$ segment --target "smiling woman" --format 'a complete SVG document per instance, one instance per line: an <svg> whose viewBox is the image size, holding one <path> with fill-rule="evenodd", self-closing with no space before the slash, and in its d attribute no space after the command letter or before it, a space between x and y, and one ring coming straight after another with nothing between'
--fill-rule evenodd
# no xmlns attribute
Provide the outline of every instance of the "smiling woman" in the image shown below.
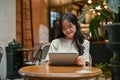
<svg viewBox="0 0 120 80"><path fill-rule="evenodd" d="M58 32L60 33L58 34L56 39L52 40L48 53L61 52L65 52L69 54L69 53L73 53L73 52L78 54L79 55L75 60L75 64L82 66L83 66L87 63L85 62L90 62L89 57L89 41L86 39L85 38L82 33L81 30L81 28L78 22L78 19L77 18L73 13L69 12L64 14L60 17L60 22L59 27L60 27ZM49 57L48 55L46 59L50 60L49 59Z"/></svg>

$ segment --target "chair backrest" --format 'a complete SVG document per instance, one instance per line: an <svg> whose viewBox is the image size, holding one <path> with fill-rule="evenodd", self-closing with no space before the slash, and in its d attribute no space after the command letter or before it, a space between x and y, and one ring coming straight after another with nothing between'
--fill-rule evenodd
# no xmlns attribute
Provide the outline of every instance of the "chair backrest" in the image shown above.
<svg viewBox="0 0 120 80"><path fill-rule="evenodd" d="M37 53L39 53L40 48L41 48L44 43L38 43L34 45L34 49L35 49L33 53L33 59L35 57Z"/></svg>
<svg viewBox="0 0 120 80"><path fill-rule="evenodd" d="M40 63L39 64L45 63L41 61L44 60L46 58L50 45L50 43L46 43L41 47L41 51L40 60L39 59Z"/></svg>
<svg viewBox="0 0 120 80"><path fill-rule="evenodd" d="M38 43L34 45L35 52L34 50L33 55L32 65L35 65L37 61L39 61L40 56L41 52L41 47L42 47L44 43Z"/></svg>
<svg viewBox="0 0 120 80"><path fill-rule="evenodd" d="M92 66L92 56L90 55L89 54L90 66Z"/></svg>
<svg viewBox="0 0 120 80"><path fill-rule="evenodd" d="M92 66L92 56L90 54L89 57L90 62L86 62L87 67L88 66Z"/></svg>
<svg viewBox="0 0 120 80"><path fill-rule="evenodd" d="M2 59L3 54L3 50L1 46L0 49L0 64Z"/></svg>
<svg viewBox="0 0 120 80"><path fill-rule="evenodd" d="M50 45L50 43L45 43L41 48L42 52L41 59L45 59L47 55Z"/></svg>
<svg viewBox="0 0 120 80"><path fill-rule="evenodd" d="M38 60L40 65L41 63L41 61L46 58L47 54L49 49L50 43L38 43L40 44L36 45L37 49L34 53L35 55L33 60L32 65L35 65Z"/></svg>

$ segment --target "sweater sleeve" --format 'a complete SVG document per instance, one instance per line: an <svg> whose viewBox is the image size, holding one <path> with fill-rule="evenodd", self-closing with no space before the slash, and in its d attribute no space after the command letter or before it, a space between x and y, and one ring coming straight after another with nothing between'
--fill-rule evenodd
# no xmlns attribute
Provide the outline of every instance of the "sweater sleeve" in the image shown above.
<svg viewBox="0 0 120 80"><path fill-rule="evenodd" d="M84 51L83 58L84 56L85 61L90 62L89 56L90 56L89 52L90 46L90 42L87 40L85 40L83 44L84 48L85 48Z"/></svg>

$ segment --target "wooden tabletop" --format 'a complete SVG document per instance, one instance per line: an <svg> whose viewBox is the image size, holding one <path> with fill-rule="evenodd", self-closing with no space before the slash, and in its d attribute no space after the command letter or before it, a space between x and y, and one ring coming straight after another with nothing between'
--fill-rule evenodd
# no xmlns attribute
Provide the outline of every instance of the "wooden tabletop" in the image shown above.
<svg viewBox="0 0 120 80"><path fill-rule="evenodd" d="M32 66L22 67L19 71L19 73L22 77L30 79L32 78L36 79L49 80L55 80L53 79L62 80L70 80L74 79L75 80L81 79L85 78L84 79L97 77L101 75L102 73L101 69L94 67L85 67L85 70L84 67L72 66L49 66L48 64L44 64L42 65L38 65ZM86 69L87 71L87 72L85 71Z"/></svg>

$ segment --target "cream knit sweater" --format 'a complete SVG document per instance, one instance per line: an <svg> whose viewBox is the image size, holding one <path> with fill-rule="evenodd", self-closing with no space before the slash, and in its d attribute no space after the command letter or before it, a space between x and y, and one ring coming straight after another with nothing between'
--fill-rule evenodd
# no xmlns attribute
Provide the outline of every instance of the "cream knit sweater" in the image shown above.
<svg viewBox="0 0 120 80"><path fill-rule="evenodd" d="M78 48L74 45L76 44L72 42L72 40L64 38L58 38L60 39L56 39L52 41L49 49L48 54L54 52L66 52L71 53L69 52L74 53L72 52L77 53L78 53ZM90 44L88 40L84 40L84 43L82 45L85 47L83 56L86 62L87 60L89 63L89 50ZM47 54L46 60L49 60L49 56Z"/></svg>

